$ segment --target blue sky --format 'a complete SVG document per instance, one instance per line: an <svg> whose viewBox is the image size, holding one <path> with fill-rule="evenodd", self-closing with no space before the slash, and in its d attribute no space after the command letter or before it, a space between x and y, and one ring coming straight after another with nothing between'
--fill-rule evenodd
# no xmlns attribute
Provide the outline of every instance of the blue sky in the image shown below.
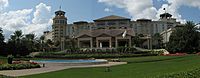
<svg viewBox="0 0 200 78"><path fill-rule="evenodd" d="M62 6L62 10L66 12L66 15L68 19L68 23L72 23L76 21L87 21L91 22L95 19L105 16L112 15L117 15L126 17L131 18L135 20L139 18L147 18L155 20L157 20L160 18L158 17L160 13L164 13L163 8L166 8L167 12L171 13L177 20L182 22L183 23L187 21L193 21L197 23L200 22L200 1L198 0L0 0L0 22L1 20L0 26L4 31L7 38L11 34L16 30L22 30L25 34L30 33L34 33L37 35L41 35L43 31L47 30L51 30L51 25L52 19L54 15L54 12L58 10L60 5Z"/></svg>
<svg viewBox="0 0 200 78"><path fill-rule="evenodd" d="M108 15L114 14L131 18L127 11L126 11L122 8L112 7L114 6L109 6L104 3L99 3L98 0L9 0L9 6L5 11L17 10L24 9L32 8L39 4L39 3L43 3L49 6L51 6L52 10L51 11L52 16L54 13L54 11L58 10L60 5L62 6L62 11L63 9L66 13L66 17L67 16L70 23L81 20L91 21L94 19ZM179 13L181 14L184 19L192 21L199 22L200 20L200 14L198 14L200 11L199 9L195 7L190 7L184 6L179 9ZM160 0L153 0L154 7L155 6L158 10L162 5L163 4L167 2ZM104 9L107 8L112 9L113 12L105 12Z"/></svg>

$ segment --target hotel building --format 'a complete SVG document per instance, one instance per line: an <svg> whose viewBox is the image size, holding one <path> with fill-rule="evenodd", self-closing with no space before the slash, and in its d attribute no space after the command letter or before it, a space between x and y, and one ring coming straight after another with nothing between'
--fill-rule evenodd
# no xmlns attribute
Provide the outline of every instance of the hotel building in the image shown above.
<svg viewBox="0 0 200 78"><path fill-rule="evenodd" d="M166 13L160 15L160 19L156 21L149 19L137 19L136 21L132 20L129 18L113 15L108 16L93 20L94 22L79 21L72 24L67 24L67 17L65 17L65 12L60 10L55 12L55 17L53 18L52 33L52 37L54 42L60 42L60 46L61 50L64 50L68 44L65 43L71 39L72 39L76 40L77 44L76 44L78 48L114 48L122 46L125 46L130 47L134 45L132 42L134 36L141 34L145 36L146 37L150 37L157 33L160 33L164 31L174 27L179 24L181 22L177 22L175 18L172 18L172 14Z"/></svg>

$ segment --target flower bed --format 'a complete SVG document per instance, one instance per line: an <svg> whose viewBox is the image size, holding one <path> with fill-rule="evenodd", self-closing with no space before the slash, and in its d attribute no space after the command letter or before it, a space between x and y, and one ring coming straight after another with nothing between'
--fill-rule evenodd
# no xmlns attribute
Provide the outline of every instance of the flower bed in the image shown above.
<svg viewBox="0 0 200 78"><path fill-rule="evenodd" d="M0 65L3 64L2 60L1 62L0 60Z"/></svg>
<svg viewBox="0 0 200 78"><path fill-rule="evenodd" d="M198 55L200 55L200 52L197 52L199 53L195 53Z"/></svg>
<svg viewBox="0 0 200 78"><path fill-rule="evenodd" d="M40 65L34 62L29 62L23 63L25 62L21 62L17 61L19 62L13 62L13 64L1 64L0 66L0 70L13 70L26 69L36 68L40 68Z"/></svg>
<svg viewBox="0 0 200 78"><path fill-rule="evenodd" d="M188 54L186 53L177 53L173 54L166 54L163 56L184 56Z"/></svg>

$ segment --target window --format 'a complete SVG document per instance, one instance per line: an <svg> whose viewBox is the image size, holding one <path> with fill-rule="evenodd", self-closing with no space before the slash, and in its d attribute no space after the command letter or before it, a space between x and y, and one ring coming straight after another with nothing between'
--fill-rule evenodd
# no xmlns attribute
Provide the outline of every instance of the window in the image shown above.
<svg viewBox="0 0 200 78"><path fill-rule="evenodd" d="M99 23L96 25L100 26L105 25L105 23Z"/></svg>
<svg viewBox="0 0 200 78"><path fill-rule="evenodd" d="M65 24L65 21L64 20L60 20L60 24Z"/></svg>
<svg viewBox="0 0 200 78"><path fill-rule="evenodd" d="M115 25L117 23L113 22L108 22L107 25Z"/></svg>
<svg viewBox="0 0 200 78"><path fill-rule="evenodd" d="M59 24L59 20L55 20L56 25L58 22Z"/></svg>
<svg viewBox="0 0 200 78"><path fill-rule="evenodd" d="M120 22L119 24L121 25L125 25L127 23L125 22Z"/></svg>
<svg viewBox="0 0 200 78"><path fill-rule="evenodd" d="M165 28L163 24L162 29L162 31L164 31L164 27Z"/></svg>

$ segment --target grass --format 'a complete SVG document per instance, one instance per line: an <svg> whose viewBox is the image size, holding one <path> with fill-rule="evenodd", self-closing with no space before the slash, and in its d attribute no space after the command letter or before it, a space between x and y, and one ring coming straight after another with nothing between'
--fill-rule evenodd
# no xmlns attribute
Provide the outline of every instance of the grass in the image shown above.
<svg viewBox="0 0 200 78"><path fill-rule="evenodd" d="M0 62L5 63L7 63L7 58L5 57L0 56Z"/></svg>
<svg viewBox="0 0 200 78"><path fill-rule="evenodd" d="M111 67L111 71L109 72L105 72L106 67L90 68L77 68L69 69L53 72L41 74L27 76L19 77L20 78L57 78L55 77L64 78L149 78L154 77L158 75L163 75L167 73L173 73L191 70L191 69L200 68L200 56L194 55L190 55L186 56L158 56L144 57L126 58L121 58L122 61L126 61L129 63L125 65L115 66Z"/></svg>

